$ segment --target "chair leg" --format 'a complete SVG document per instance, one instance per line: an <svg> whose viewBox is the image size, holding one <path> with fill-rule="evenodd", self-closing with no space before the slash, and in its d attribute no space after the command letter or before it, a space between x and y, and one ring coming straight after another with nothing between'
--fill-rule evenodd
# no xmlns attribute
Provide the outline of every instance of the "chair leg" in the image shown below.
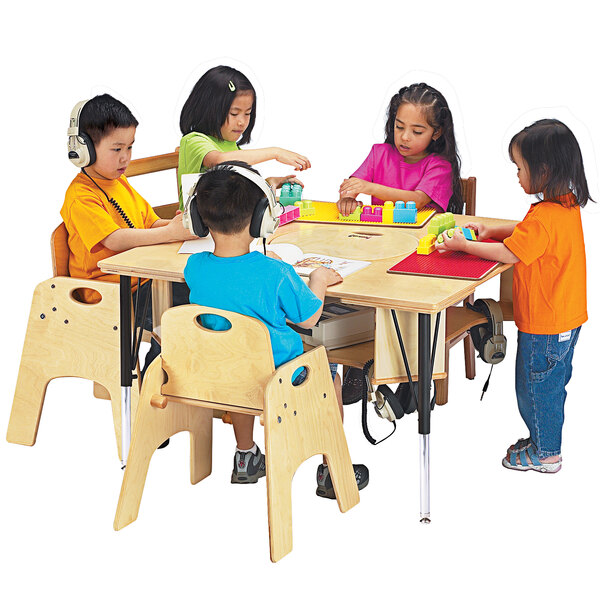
<svg viewBox="0 0 600 600"><path fill-rule="evenodd" d="M476 374L475 351L473 343L470 335L467 335L464 340L465 373L468 379L474 379ZM472 294L466 298L463 304L469 303L474 304L474 294Z"/></svg>
<svg viewBox="0 0 600 600"><path fill-rule="evenodd" d="M445 370L447 375L445 379L440 380L436 380L435 384L436 388L436 405L443 405L447 404L448 400L449 368L449 360L450 348L447 343L445 346Z"/></svg>
<svg viewBox="0 0 600 600"><path fill-rule="evenodd" d="M210 474L212 467L212 423L213 413L212 409L184 405L171 402L163 409L151 406L151 398L155 393L159 393L164 380L161 357L157 357L146 371L140 400L138 405L127 464L124 475L113 528L119 530L132 522L137 518L150 461L158 446L178 432L189 431L191 435L191 482L195 484Z"/></svg>
<svg viewBox="0 0 600 600"><path fill-rule="evenodd" d="M474 345L471 336L467 335L464 340L465 371L467 378L471 380L475 378L476 372L476 361Z"/></svg>
<svg viewBox="0 0 600 600"><path fill-rule="evenodd" d="M343 446L336 443L324 452L331 477L339 508L341 512L345 512L352 508L359 503L360 499L351 459L343 437L344 442ZM342 427L340 419L340 429Z"/></svg>
<svg viewBox="0 0 600 600"><path fill-rule="evenodd" d="M270 546L270 558L272 562L276 562L292 551L293 546L292 531L292 512L291 489L292 480L295 470L290 473L286 467L287 461L281 461L276 458L272 461L269 455L275 453L266 453L266 474L269 534Z"/></svg>

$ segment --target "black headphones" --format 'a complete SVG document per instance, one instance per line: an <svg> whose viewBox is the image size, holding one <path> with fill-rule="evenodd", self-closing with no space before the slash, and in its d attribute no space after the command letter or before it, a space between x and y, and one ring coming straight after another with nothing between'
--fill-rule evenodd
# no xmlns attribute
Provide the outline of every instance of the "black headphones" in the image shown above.
<svg viewBox="0 0 600 600"><path fill-rule="evenodd" d="M81 132L79 128L79 123L81 112L88 100L84 100L76 104L71 113L69 125L67 133L69 137L68 142L68 159L76 166L82 168L92 165L96 160L96 154L93 142L89 136L85 132Z"/></svg>
<svg viewBox="0 0 600 600"><path fill-rule="evenodd" d="M473 305L467 303L468 308L483 314L487 319L487 323L473 326L469 331L474 345L483 361L492 365L500 362L505 358L507 341L503 333L503 315L500 307L498 303L491 299L477 299Z"/></svg>
<svg viewBox="0 0 600 600"><path fill-rule="evenodd" d="M249 231L251 236L255 238L264 238L273 233L279 224L279 218L283 211L283 207L277 202L274 191L268 183L259 175L247 168L236 165L222 164L210 170L223 170L232 171L250 180L260 188L264 195L257 203L252 214ZM195 235L199 237L207 237L209 230L200 217L197 205L197 188L203 174L200 174L190 190L183 217L183 224Z"/></svg>

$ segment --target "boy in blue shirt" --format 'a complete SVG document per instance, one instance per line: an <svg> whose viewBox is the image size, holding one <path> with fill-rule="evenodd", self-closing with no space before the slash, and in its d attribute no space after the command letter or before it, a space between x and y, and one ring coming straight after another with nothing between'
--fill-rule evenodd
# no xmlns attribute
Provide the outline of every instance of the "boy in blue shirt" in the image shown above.
<svg viewBox="0 0 600 600"><path fill-rule="evenodd" d="M290 265L273 257L250 251L250 245L254 238L250 234L250 221L257 203L264 198L264 192L257 184L232 170L232 166L246 168L258 174L245 163L230 161L212 168L201 177L196 189L196 203L190 210L196 210L214 239L215 249L213 253L205 252L190 256L183 274L190 289L190 302L243 314L259 319L266 325L269 331L276 368L303 353L301 337L286 324L286 319L302 327L312 327L319 320L327 287L341 282L342 278L335 270L320 267L311 273L307 286ZM265 458L253 440L254 415L231 414L237 444L231 483L254 483L265 474ZM336 498L327 466L323 464L317 468L317 494L323 497ZM363 465L353 465L358 486L362 490L368 483L368 469ZM203 326L214 329L222 329L227 327L222 318L214 315L203 317ZM340 411L342 412L341 384L336 365L330 365ZM306 376L302 371L297 377L298 384Z"/></svg>

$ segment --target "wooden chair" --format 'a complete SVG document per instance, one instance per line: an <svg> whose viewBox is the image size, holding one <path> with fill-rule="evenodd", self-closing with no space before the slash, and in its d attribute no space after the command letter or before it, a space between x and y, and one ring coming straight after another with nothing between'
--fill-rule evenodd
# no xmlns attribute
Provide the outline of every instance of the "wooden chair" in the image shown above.
<svg viewBox="0 0 600 600"><path fill-rule="evenodd" d="M7 441L30 446L35 444L47 386L52 379L60 377L81 377L98 383L105 396L110 397L118 452L121 457L121 392L120 381L119 286L113 283L68 277L68 252L54 250L66 247L66 228L62 223L52 235L52 260L55 276L39 284L34 292L7 434ZM87 288L95 290L102 298L95 304L86 304L79 301L77 290ZM136 407L138 396L137 386L133 386L131 397L133 411Z"/></svg>
<svg viewBox="0 0 600 600"><path fill-rule="evenodd" d="M146 372L134 425L128 462L121 489L114 525L117 531L137 518L150 459L160 443L180 431L189 431L191 435L191 483L195 484L210 474L212 466L212 420L213 408L260 416L265 428L266 479L271 560L275 562L292 550L291 503L291 481L299 465L313 455L324 454L327 458L340 511L345 512L360 501L324 347L320 347L289 362L275 371L268 330L263 323L253 318L212 308L188 305L171 308L162 315L162 355L156 358ZM228 331L211 331L200 326L198 316L209 313L224 317L232 324ZM293 373L301 366L307 366L308 376L302 384L294 387L291 382Z"/></svg>
<svg viewBox="0 0 600 600"><path fill-rule="evenodd" d="M34 292L7 435L8 442L30 445L35 444L47 386L50 380L58 377L73 376L92 380L94 384L94 396L111 400L118 452L121 459L121 438L119 314L119 287L113 283L83 279L71 278L69 271L68 231L62 222L53 232L51 238L51 250L53 278L39 284ZM130 177L177 167L178 151L173 153L131 161L126 173ZM79 301L78 290L84 288L96 290L102 298L97 304L84 304ZM179 204L175 203L156 207L155 210L160 218L172 218ZM133 415L136 408L139 394L138 386L133 386L131 396Z"/></svg>

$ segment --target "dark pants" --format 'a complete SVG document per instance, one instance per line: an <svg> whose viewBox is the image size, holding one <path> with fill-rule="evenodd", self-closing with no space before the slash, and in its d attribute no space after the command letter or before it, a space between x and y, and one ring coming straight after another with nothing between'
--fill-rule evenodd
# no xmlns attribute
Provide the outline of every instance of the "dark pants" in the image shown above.
<svg viewBox="0 0 600 600"><path fill-rule="evenodd" d="M143 324L143 328L148 331L152 331L152 300L150 282L146 282L137 290L133 294L133 302L135 307L137 300L137 309L140 314L142 312L147 299L148 305L146 315ZM172 283L172 294L173 306L189 304L189 289L186 283ZM144 366L141 372L142 381L146 370L151 363L161 352L161 347L152 337L151 346L146 356ZM136 316L136 324L139 323L140 316ZM139 298L137 297L139 292Z"/></svg>

